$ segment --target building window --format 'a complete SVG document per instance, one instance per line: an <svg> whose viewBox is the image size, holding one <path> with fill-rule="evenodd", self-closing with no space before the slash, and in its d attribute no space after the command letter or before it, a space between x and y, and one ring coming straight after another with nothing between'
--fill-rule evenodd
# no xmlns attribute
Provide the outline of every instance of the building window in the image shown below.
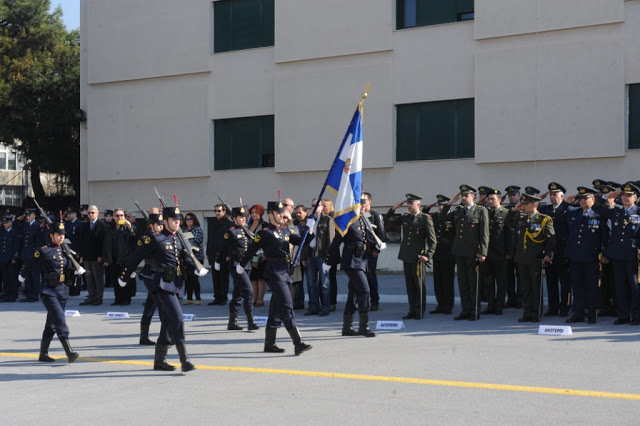
<svg viewBox="0 0 640 426"><path fill-rule="evenodd" d="M18 206L22 205L23 197L23 187L19 186L2 186L0 193L0 204L7 206Z"/></svg>
<svg viewBox="0 0 640 426"><path fill-rule="evenodd" d="M640 149L640 84L631 84L629 87L629 149Z"/></svg>
<svg viewBox="0 0 640 426"><path fill-rule="evenodd" d="M21 170L24 166L24 158L15 151L8 147L0 144L0 170L8 170L12 171Z"/></svg>
<svg viewBox="0 0 640 426"><path fill-rule="evenodd" d="M397 105L396 161L432 160L439 159L474 158L474 99L461 99L456 100Z"/></svg>
<svg viewBox="0 0 640 426"><path fill-rule="evenodd" d="M270 46L274 46L274 0L223 0L213 2L214 12L214 53Z"/></svg>
<svg viewBox="0 0 640 426"><path fill-rule="evenodd" d="M214 170L239 169L273 167L275 162L274 147L274 115L266 116L214 120Z"/></svg>
<svg viewBox="0 0 640 426"><path fill-rule="evenodd" d="M396 0L396 7L397 29L411 28L416 27L434 25L453 22L472 20L474 19L474 0Z"/></svg>

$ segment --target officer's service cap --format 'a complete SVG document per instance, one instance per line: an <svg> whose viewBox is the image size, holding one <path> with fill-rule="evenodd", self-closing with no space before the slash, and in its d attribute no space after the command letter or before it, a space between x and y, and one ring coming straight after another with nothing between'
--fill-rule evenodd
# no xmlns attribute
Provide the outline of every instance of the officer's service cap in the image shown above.
<svg viewBox="0 0 640 426"><path fill-rule="evenodd" d="M540 202L541 200L542 199L532 194L528 194L526 193L524 194L523 194L521 199L521 203Z"/></svg>
<svg viewBox="0 0 640 426"><path fill-rule="evenodd" d="M566 189L563 186L556 182L550 182L548 186L548 190L551 192L559 192L566 193Z"/></svg>
<svg viewBox="0 0 640 426"><path fill-rule="evenodd" d="M407 202L411 202L420 201L422 200L422 197L414 194L408 193L404 195L406 195L406 198Z"/></svg>
<svg viewBox="0 0 640 426"><path fill-rule="evenodd" d="M34 208L27 208L26 210L25 208L24 215L35 214L37 210Z"/></svg>
<svg viewBox="0 0 640 426"><path fill-rule="evenodd" d="M49 228L49 230L51 234L56 233L61 234L65 234L66 232L65 228L63 223L59 222L55 222L57 223L52 223Z"/></svg>
<svg viewBox="0 0 640 426"><path fill-rule="evenodd" d="M589 196L587 195L592 195L597 194L598 191L592 188L582 186L578 186L580 187L577 187L577 198L583 198Z"/></svg>
<svg viewBox="0 0 640 426"><path fill-rule="evenodd" d="M497 189L489 188L487 188L487 195L501 195L501 191Z"/></svg>
<svg viewBox="0 0 640 426"><path fill-rule="evenodd" d="M162 214L154 213L149 213L149 223L152 224L163 224L163 218Z"/></svg>
<svg viewBox="0 0 640 426"><path fill-rule="evenodd" d="M519 192L521 188L519 186L511 185L506 188L505 187L505 192L509 195L513 195Z"/></svg>
<svg viewBox="0 0 640 426"><path fill-rule="evenodd" d="M605 194L607 194L615 191L616 190L614 187L607 185L604 185L597 187L597 189L600 193Z"/></svg>
<svg viewBox="0 0 640 426"><path fill-rule="evenodd" d="M629 182L622 185L621 186L621 190L623 194L628 194L633 195L631 194L639 195L640 193L640 189L634 184Z"/></svg>
<svg viewBox="0 0 640 426"><path fill-rule="evenodd" d="M617 189L621 189L623 185L619 183L617 183L613 181L609 181L608 184L608 185L613 187Z"/></svg>
<svg viewBox="0 0 640 426"><path fill-rule="evenodd" d="M6 222L13 221L13 216L11 215L5 215L2 220L4 221L2 222Z"/></svg>
<svg viewBox="0 0 640 426"><path fill-rule="evenodd" d="M113 216L114 212L114 211L110 209L106 209L104 212L104 216Z"/></svg>
<svg viewBox="0 0 640 426"><path fill-rule="evenodd" d="M81 210L88 210L89 206L88 204L82 204L81 207L80 211Z"/></svg>
<svg viewBox="0 0 640 426"><path fill-rule="evenodd" d="M609 185L609 182L603 179L596 179L592 181L592 185L596 188L602 186Z"/></svg>
<svg viewBox="0 0 640 426"><path fill-rule="evenodd" d="M269 201L267 204L267 210L269 211L280 212L280 213L284 212L284 206L282 202L280 201Z"/></svg>
<svg viewBox="0 0 640 426"><path fill-rule="evenodd" d="M531 186L527 186L526 188L525 186L525 193L529 195L534 195L534 196L540 193L541 191L536 188Z"/></svg>
<svg viewBox="0 0 640 426"><path fill-rule="evenodd" d="M450 198L445 196L441 194L437 194L436 199L437 197L437 204L447 204L450 199Z"/></svg>
<svg viewBox="0 0 640 426"><path fill-rule="evenodd" d="M233 217L244 216L246 215L246 212L245 208L241 206L242 207L236 207L232 208L231 216Z"/></svg>
<svg viewBox="0 0 640 426"><path fill-rule="evenodd" d="M477 191L477 189L471 185L463 184L464 185L460 185L459 189L461 194L476 193Z"/></svg>
<svg viewBox="0 0 640 426"><path fill-rule="evenodd" d="M68 206L66 210L67 213L74 212L78 214L80 213L79 209L75 207L71 206Z"/></svg>
<svg viewBox="0 0 640 426"><path fill-rule="evenodd" d="M479 186L478 189L478 193L481 195L487 195L491 189L490 187L484 186Z"/></svg>
<svg viewBox="0 0 640 426"><path fill-rule="evenodd" d="M178 219L182 219L183 217L178 207L164 207L163 210L162 215L163 215L165 219L170 218Z"/></svg>

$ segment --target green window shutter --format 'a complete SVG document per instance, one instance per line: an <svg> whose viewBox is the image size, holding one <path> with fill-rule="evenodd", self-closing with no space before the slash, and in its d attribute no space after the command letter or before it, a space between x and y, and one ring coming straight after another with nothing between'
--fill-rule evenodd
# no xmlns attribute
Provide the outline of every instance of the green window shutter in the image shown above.
<svg viewBox="0 0 640 426"><path fill-rule="evenodd" d="M274 0L225 0L214 2L214 53L268 46L274 45L274 37L275 5Z"/></svg>
<svg viewBox="0 0 640 426"><path fill-rule="evenodd" d="M213 2L214 8L214 53L223 52L231 50L231 2L224 1Z"/></svg>
<svg viewBox="0 0 640 426"><path fill-rule="evenodd" d="M214 170L225 170L231 168L231 153L230 148L232 144L231 127L230 120L214 120Z"/></svg>
<svg viewBox="0 0 640 426"><path fill-rule="evenodd" d="M640 84L630 84L629 89L629 149L636 149L640 148Z"/></svg>
<svg viewBox="0 0 640 426"><path fill-rule="evenodd" d="M274 116L259 116L254 117L214 120L214 169L218 170L274 167Z"/></svg>

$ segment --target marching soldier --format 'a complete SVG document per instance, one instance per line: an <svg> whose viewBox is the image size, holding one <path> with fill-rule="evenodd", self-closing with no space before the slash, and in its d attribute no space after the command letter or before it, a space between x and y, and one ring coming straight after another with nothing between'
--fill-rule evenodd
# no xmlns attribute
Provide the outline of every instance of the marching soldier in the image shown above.
<svg viewBox="0 0 640 426"><path fill-rule="evenodd" d="M216 257L216 261L214 265L215 270L220 271L222 262L227 262L229 270L233 279L234 285L231 302L229 306L230 312L227 330L242 330L237 321L239 309L243 302L244 311L247 318L248 330L255 330L259 329L258 325L254 323L253 312L253 292L249 276L251 269L251 264L249 261L244 268L244 272L240 273L236 272L236 267L241 260L247 250L253 235L245 225L246 221L245 211L244 207L232 208L231 216L234 226L223 235L223 243Z"/></svg>
<svg viewBox="0 0 640 426"><path fill-rule="evenodd" d="M50 241L48 245L34 250L33 254L24 266L18 278L20 282L24 282L25 278L35 269L41 269L43 286L41 294L42 301L48 312L40 347L39 362L54 362L55 360L48 355L48 349L55 333L58 337L67 355L69 364L73 362L79 357L78 353L73 351L69 342L69 330L65 318L65 308L69 295L69 288L65 283L65 277L73 268L71 261L64 255L61 245L65 238L65 226L61 223L55 223L49 229ZM79 275L84 272L74 270L74 274Z"/></svg>
<svg viewBox="0 0 640 426"><path fill-rule="evenodd" d="M488 253L486 261L482 263L481 269L488 292L488 308L481 314L491 314L502 315L505 301L506 287L506 276L507 260L506 256L512 252L512 241L511 228L505 223L508 210L500 205L501 199L501 194L500 190L489 188L487 197L489 226L489 244Z"/></svg>
<svg viewBox="0 0 640 426"><path fill-rule="evenodd" d="M518 322L539 322L541 318L542 264L551 262L555 243L555 235L552 218L536 211L541 198L526 194L521 197L521 203L507 214L507 222L514 223L516 247L515 261L518 268L518 283L522 290L524 310L523 315ZM525 212L524 215L517 214L521 211Z"/></svg>
<svg viewBox="0 0 640 426"><path fill-rule="evenodd" d="M145 266L139 275L143 282L148 292L144 305L140 326L141 329L139 343L141 345L155 345L155 343L149 339L149 331L152 318L157 306L156 302L152 294L153 286L153 278L154 272L157 268L153 257L145 258ZM162 231L163 227L163 218L157 206L149 210L148 219L148 226L146 230L137 242L138 247L143 246L149 237ZM159 308L159 317L162 319L165 313Z"/></svg>
<svg viewBox="0 0 640 426"><path fill-rule="evenodd" d="M589 324L597 323L598 293L599 257L602 253L604 237L607 229L601 217L592 210L596 190L581 186L577 188L580 207L568 207L566 211L562 216L558 216L558 226L563 222L568 226L568 237L566 247L566 253L570 261L571 284L573 296L572 316L565 322L570 323L582 322L586 317ZM571 201L575 197L566 197Z"/></svg>
<svg viewBox="0 0 640 426"><path fill-rule="evenodd" d="M237 274L245 273L245 268L257 251L262 248L266 259L265 264L265 277L272 293L269 309L269 314L265 331L265 341L264 352L275 353L281 353L286 351L276 345L276 333L282 322L293 340L295 356L307 351L313 347L303 342L295 320L290 288L291 278L288 272L290 261L290 243L298 245L302 242L299 235L291 234L288 228L284 226L284 207L282 202L268 202L267 211L270 223L269 227L258 231L253 241L236 267ZM310 234L307 239L314 237Z"/></svg>
<svg viewBox="0 0 640 426"><path fill-rule="evenodd" d="M434 289L437 305L435 309L429 312L432 314L451 314L454 303L454 287L455 265L455 258L452 253L452 245L455 234L453 223L446 218L446 216L441 213L444 207L451 198L438 194L437 201L438 212L430 213L435 226L437 244L433 259L433 267Z"/></svg>
<svg viewBox="0 0 640 426"><path fill-rule="evenodd" d="M607 194L606 207L603 199L597 199L591 208L604 219L608 219L611 225L611 230L607 250L607 255L612 261L615 281L618 306L618 317L614 323L615 325L630 323L634 325L640 325L640 293L637 282L638 276L637 269L639 252L640 222L640 207L635 205L640 189L632 183L621 185L621 191L614 191ZM622 205L616 205L614 199L621 195Z"/></svg>
<svg viewBox="0 0 640 426"><path fill-rule="evenodd" d="M453 320L477 320L480 316L480 295L478 289L478 269L481 263L485 261L488 253L489 239L489 225L487 209L475 204L476 188L470 185L462 184L460 188L460 192L448 202L442 212L455 226L455 236L452 251L456 258L459 291L461 300L462 312ZM460 206L453 211L449 212L451 205L459 199L461 200Z"/></svg>
<svg viewBox="0 0 640 426"><path fill-rule="evenodd" d="M422 319L426 308L426 291L424 281L425 266L432 258L436 248L436 237L432 219L429 215L422 213L420 209L422 197L408 193L405 200L390 209L393 211L401 206L406 202L408 211L402 217L402 240L398 255L398 259L402 260L409 304L409 312L402 319Z"/></svg>
<svg viewBox="0 0 640 426"><path fill-rule="evenodd" d="M557 218L561 217L566 211L570 204L563 200L567 189L555 181L548 184L550 203L539 207L539 211L543 214L550 216L553 220L554 226L556 245L554 249L554 261L545 266L545 272L547 285L548 301L548 310L544 316L554 316L558 315L562 317L567 316L571 305L571 288L569 272L569 259L565 252L565 248L568 235L568 230L564 221L558 223Z"/></svg>

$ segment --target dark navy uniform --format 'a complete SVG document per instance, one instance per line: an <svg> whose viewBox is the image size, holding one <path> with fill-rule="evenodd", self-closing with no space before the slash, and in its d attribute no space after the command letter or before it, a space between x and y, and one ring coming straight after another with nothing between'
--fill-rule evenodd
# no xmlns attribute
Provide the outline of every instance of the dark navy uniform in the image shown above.
<svg viewBox="0 0 640 426"><path fill-rule="evenodd" d="M569 232L566 249L570 262L571 285L573 294L572 316L566 322L571 323L583 321L586 316L591 324L597 322L597 313L599 294L598 289L599 257L602 253L604 237L607 229L602 218L592 210L585 211L581 208L569 207L563 217L558 220L567 224Z"/></svg>
<svg viewBox="0 0 640 426"><path fill-rule="evenodd" d="M179 299L184 291L184 279L187 267L194 267L190 258L186 253L177 235L169 231L165 223L165 227L161 233L144 236L141 245L129 256L118 281L124 283L140 262L144 259L153 259L156 266L149 288L158 306L162 308L165 314L165 321L161 316L161 328L157 343L153 369L169 371L175 369L164 360L169 346L174 343L179 354L183 373L196 368L189 361L186 351L183 314ZM176 208L163 208L163 216L166 221L168 218L181 219L180 209Z"/></svg>
<svg viewBox="0 0 640 426"><path fill-rule="evenodd" d="M69 330L65 318L65 309L69 294L69 289L65 284L67 274L73 274L73 267L69 259L65 256L61 247L52 242L48 245L34 250L30 259L22 268L21 277L26 277L35 269L41 270L43 287L40 295L43 303L48 312L45 326L42 337L39 361L51 362L55 361L48 356L48 349L54 335L57 335L67 355L69 362L73 362L78 358L78 354L72 350L68 340ZM56 233L64 235L64 224L53 224L50 230L51 234Z"/></svg>
<svg viewBox="0 0 640 426"><path fill-rule="evenodd" d="M484 278L484 284L487 291L488 306L483 314L493 313L498 315L502 314L505 302L506 290L506 275L507 261L506 256L511 253L513 249L511 229L506 223L506 217L509 210L499 205L496 209L487 207L489 222L489 241L488 254L486 260L481 265L481 271ZM497 194L499 197L500 193L498 190Z"/></svg>
<svg viewBox="0 0 640 426"><path fill-rule="evenodd" d="M277 329L283 323L293 340L296 356L312 347L302 342L296 323L291 296L290 285L292 280L289 274L290 254L290 244L299 245L302 239L299 235L292 234L288 228L270 224L268 228L258 231L254 239L243 256L240 265L245 268L259 249L263 250L265 261L264 277L272 293L269 309L269 314L265 331L265 352L283 352L284 350L276 346L275 342ZM268 202L268 214L282 213L284 208L281 202ZM307 241L313 236L309 235Z"/></svg>
<svg viewBox="0 0 640 426"><path fill-rule="evenodd" d="M83 222L80 219L76 218L65 222L66 237L70 242L70 248L76 253L81 253L81 246ZM70 275L66 278L69 280L67 284L70 286L70 296L76 296L80 294L80 290L82 286L82 278ZM74 211L79 215L78 211L69 207L66 211ZM80 257L75 257L78 262Z"/></svg>
<svg viewBox="0 0 640 426"><path fill-rule="evenodd" d="M240 274L236 271L236 267L242 259L249 246L250 241L248 230L244 227L236 225L233 228L224 233L222 245L216 257L216 261L220 266L224 263L228 263L228 268L233 279L234 286L232 295L232 299L229 306L230 314L228 330L243 330L237 323L238 314L241 304L247 317L249 330L255 330L259 328L255 323L253 317L253 292L250 279L251 265L250 261L243 267L244 272ZM236 217L244 214L244 208L234 208L232 212L232 217Z"/></svg>
<svg viewBox="0 0 640 426"><path fill-rule="evenodd" d="M14 302L18 299L17 263L19 256L18 252L19 248L19 233L15 227L6 228L3 225L0 229L0 271L2 282L2 286L4 293L4 297L2 301ZM3 222L9 224L12 220L12 216L5 216Z"/></svg>
<svg viewBox="0 0 640 426"><path fill-rule="evenodd" d="M377 268L378 258L380 251L376 248L375 239L372 239L373 244L369 244L368 247L369 253L367 254L368 264L368 268L367 277L369 284L371 296L371 310L378 310L379 302L378 281L376 273ZM364 213L365 217L371 224L373 230L381 242L386 242L386 234L384 228L384 224L382 215L375 211L371 210L368 212Z"/></svg>
<svg viewBox="0 0 640 426"><path fill-rule="evenodd" d="M340 263L341 269L345 271L349 279L347 300L344 313L344 321L342 335L363 335L367 337L376 336L368 327L368 319L370 308L370 291L367 277L368 263L367 259L368 251L368 246L372 237L367 235L367 229L363 221L368 220L361 216L350 225L344 237L338 232L331 243L328 252L333 253L339 250L340 245L344 245ZM359 329L357 333L352 329L353 315L359 309ZM336 264L328 259L329 263Z"/></svg>
<svg viewBox="0 0 640 426"><path fill-rule="evenodd" d="M32 262L36 247L42 246L42 243L38 244L38 240L40 233L40 223L35 219L28 223L22 221L21 232L21 244L20 257L23 264ZM33 302L38 300L39 295L41 288L40 270L37 268L32 268L26 277L25 285L26 297L20 301ZM35 213L35 209L26 209L25 214Z"/></svg>
<svg viewBox="0 0 640 426"><path fill-rule="evenodd" d="M141 331L139 344L144 345L153 345L156 343L149 339L149 331L152 318L158 306L152 294L152 284L154 273L156 269L155 261L152 257L144 259L145 264L142 270L139 274L140 279L142 280L148 292L147 297L144 303L144 307L141 319ZM139 247L144 245L148 238L155 234L148 227L144 234L138 239L137 246ZM162 215L151 213L149 215L149 223L154 224L160 222L162 225ZM166 318L162 309L159 309L159 315L162 324L163 317L166 323Z"/></svg>
<svg viewBox="0 0 640 426"><path fill-rule="evenodd" d="M437 305L435 309L430 312L430 314L435 314L439 313L450 314L453 308L454 302L454 292L455 258L451 252L453 240L455 236L455 230L452 222L446 219L448 218L440 212L430 213L427 212L434 222L437 244L433 259L433 269L434 289ZM438 194L437 196L439 209L449 201L448 197Z"/></svg>
<svg viewBox="0 0 640 426"><path fill-rule="evenodd" d="M627 209L623 206L617 205L612 208L605 207L603 199L597 199L592 209L605 219L609 219L611 228L607 249L607 257L612 259L616 288L618 308L618 318L614 324L622 324L632 322L640 323L640 293L637 280L638 251L640 247L640 207L634 205ZM628 186L629 192L637 193L635 185L624 184L622 191Z"/></svg>

